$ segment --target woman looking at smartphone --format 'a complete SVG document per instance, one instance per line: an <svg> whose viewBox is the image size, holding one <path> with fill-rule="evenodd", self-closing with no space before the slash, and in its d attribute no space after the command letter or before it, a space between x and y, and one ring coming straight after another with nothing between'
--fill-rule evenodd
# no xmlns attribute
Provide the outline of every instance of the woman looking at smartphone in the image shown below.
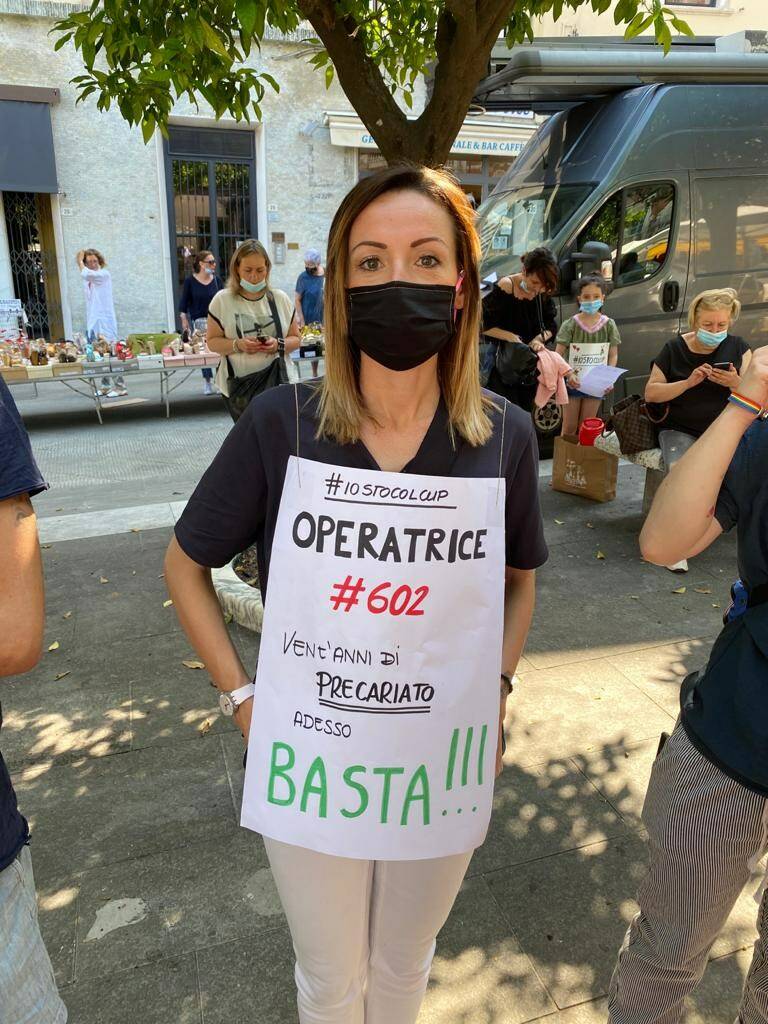
<svg viewBox="0 0 768 1024"><path fill-rule="evenodd" d="M275 358L285 358L289 380L297 379L295 365L288 355L300 344L293 303L284 291L270 287L269 278L272 264L266 249L259 241L251 239L240 244L232 256L226 288L214 295L208 309L207 345L210 349L224 356L217 370L216 385L227 403L229 394L228 381L230 367L236 377L245 376L266 368Z"/></svg>
<svg viewBox="0 0 768 1024"><path fill-rule="evenodd" d="M742 376L749 365L752 353L744 339L731 333L731 329L741 310L741 304L733 288L703 291L691 301L688 317L690 330L668 341L653 363L644 398L649 403L667 406L658 416L663 418L659 432L659 441L667 472L708 428L726 407L730 394L739 388ZM667 567L674 572L687 572L687 561L683 560Z"/></svg>

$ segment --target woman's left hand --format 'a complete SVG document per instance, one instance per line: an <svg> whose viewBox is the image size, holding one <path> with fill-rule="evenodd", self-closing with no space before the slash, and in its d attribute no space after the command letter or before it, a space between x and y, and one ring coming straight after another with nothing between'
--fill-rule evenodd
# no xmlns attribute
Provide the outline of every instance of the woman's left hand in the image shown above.
<svg viewBox="0 0 768 1024"><path fill-rule="evenodd" d="M724 387L734 390L738 388L740 383L740 377L739 373L731 363L728 370L717 369L713 369L709 377L709 380Z"/></svg>

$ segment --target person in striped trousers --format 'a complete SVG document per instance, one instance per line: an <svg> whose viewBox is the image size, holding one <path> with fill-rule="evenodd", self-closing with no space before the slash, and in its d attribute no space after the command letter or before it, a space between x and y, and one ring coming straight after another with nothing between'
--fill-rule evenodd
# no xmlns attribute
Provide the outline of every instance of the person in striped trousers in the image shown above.
<svg viewBox="0 0 768 1024"><path fill-rule="evenodd" d="M753 870L768 847L768 349L759 349L723 413L677 464L660 489L640 537L644 558L662 566L701 552L725 530L737 526L739 574L726 627L716 643L707 672L683 683L680 719L653 766L642 816L648 831L649 870L638 892L639 911L630 925L618 957L609 992L609 1024L678 1024L686 999L703 976L709 951ZM768 891L758 911L758 934L738 1013L738 1024L768 1023ZM739 666L723 685L703 689L707 674L732 661Z"/></svg>

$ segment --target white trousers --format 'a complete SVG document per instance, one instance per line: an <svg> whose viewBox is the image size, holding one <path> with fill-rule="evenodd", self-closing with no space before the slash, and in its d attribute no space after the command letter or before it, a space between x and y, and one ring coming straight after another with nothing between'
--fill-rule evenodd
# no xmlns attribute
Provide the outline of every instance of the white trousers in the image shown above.
<svg viewBox="0 0 768 1024"><path fill-rule="evenodd" d="M264 837L266 851L292 935L296 959L297 1002L301 1024L415 1024L424 995L435 948L436 935L446 921L473 853L416 861L367 861L328 856Z"/></svg>

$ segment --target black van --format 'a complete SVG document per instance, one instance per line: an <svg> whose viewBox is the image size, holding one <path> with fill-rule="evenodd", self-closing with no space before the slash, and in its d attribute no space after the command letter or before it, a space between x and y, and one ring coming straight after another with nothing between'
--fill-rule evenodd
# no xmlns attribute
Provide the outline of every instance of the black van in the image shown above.
<svg viewBox="0 0 768 1024"><path fill-rule="evenodd" d="M735 287L744 306L736 331L755 347L768 341L768 74L764 84L653 84L638 86L570 106L546 120L477 214L482 244L481 277L487 281L519 269L520 255L536 245L547 245L557 254L561 268L560 316L564 320L577 311L570 287L581 272L599 269L603 256L613 261L613 289L606 302L606 312L616 320L622 336L619 365L628 369L615 394L641 393L653 358L676 332L686 329L686 312L691 299L704 288ZM543 436L560 431L551 408L540 417L536 427Z"/></svg>

